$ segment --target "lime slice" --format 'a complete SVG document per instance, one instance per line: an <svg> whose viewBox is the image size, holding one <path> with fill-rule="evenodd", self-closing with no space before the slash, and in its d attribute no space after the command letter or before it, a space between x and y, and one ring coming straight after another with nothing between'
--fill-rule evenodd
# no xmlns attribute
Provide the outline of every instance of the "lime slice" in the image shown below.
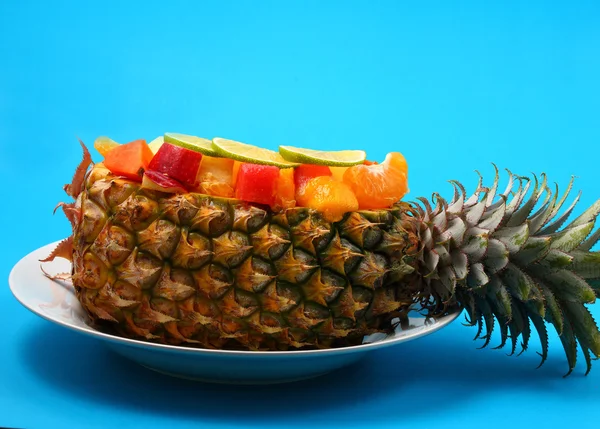
<svg viewBox="0 0 600 429"><path fill-rule="evenodd" d="M288 161L300 163L330 166L351 166L364 163L366 157L366 152L361 150L324 151L293 147L291 146L279 146L279 151L283 158Z"/></svg>
<svg viewBox="0 0 600 429"><path fill-rule="evenodd" d="M252 145L218 137L215 137L212 142L213 148L219 155L239 161L251 163L255 164L270 165L276 166L282 168L289 168L298 166L300 164L287 161L277 152Z"/></svg>
<svg viewBox="0 0 600 429"><path fill-rule="evenodd" d="M217 154L212 147L211 141L207 139L185 134L175 133L164 133L164 141L169 143L175 145L204 154L210 156L217 156Z"/></svg>
<svg viewBox="0 0 600 429"><path fill-rule="evenodd" d="M164 142L164 140L163 136L158 136L148 144L149 147L153 153L154 154L156 154Z"/></svg>

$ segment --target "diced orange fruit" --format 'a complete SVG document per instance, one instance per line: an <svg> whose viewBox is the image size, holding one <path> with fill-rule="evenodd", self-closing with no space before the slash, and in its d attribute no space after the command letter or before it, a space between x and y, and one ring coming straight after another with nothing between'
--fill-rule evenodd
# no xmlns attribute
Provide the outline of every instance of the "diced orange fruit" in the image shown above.
<svg viewBox="0 0 600 429"><path fill-rule="evenodd" d="M236 184L240 167L243 163L240 161L234 160L232 175L232 181L234 188Z"/></svg>
<svg viewBox="0 0 600 429"><path fill-rule="evenodd" d="M141 139L124 144L116 146L107 152L104 160L104 164L113 174L126 177L141 182L143 173L147 168L153 157L153 153L148 146L145 140Z"/></svg>
<svg viewBox="0 0 600 429"><path fill-rule="evenodd" d="M367 209L386 208L390 207L405 196L408 191L407 175L408 171L407 163L403 155L397 152L392 152L387 155L385 161L380 164L374 164L368 165L364 164L352 166L345 172L343 177L344 183L348 184L355 194L361 209Z"/></svg>
<svg viewBox="0 0 600 429"><path fill-rule="evenodd" d="M314 209L322 213L324 217L328 221L333 222L341 220L343 216L346 212L357 210L360 207L356 197L349 185L343 182L337 181L330 176L321 176L309 180L297 195L297 201L298 205Z"/></svg>
<svg viewBox="0 0 600 429"><path fill-rule="evenodd" d="M332 166L328 168L330 168L332 175L333 178L338 181L342 182L343 180L344 173L348 170L349 167L338 167Z"/></svg>
<svg viewBox="0 0 600 429"><path fill-rule="evenodd" d="M325 176L331 176L331 171L329 167L320 165L302 164L294 169L294 181L296 192L299 192L309 180L316 177Z"/></svg>
<svg viewBox="0 0 600 429"><path fill-rule="evenodd" d="M202 159L198 173L199 191L209 195L225 197L234 197L234 192L233 172L234 160L227 158L218 158L204 155Z"/></svg>
<svg viewBox="0 0 600 429"><path fill-rule="evenodd" d="M282 168L279 172L279 177L277 181L274 208L275 210L293 208L296 204L295 195L294 168Z"/></svg>

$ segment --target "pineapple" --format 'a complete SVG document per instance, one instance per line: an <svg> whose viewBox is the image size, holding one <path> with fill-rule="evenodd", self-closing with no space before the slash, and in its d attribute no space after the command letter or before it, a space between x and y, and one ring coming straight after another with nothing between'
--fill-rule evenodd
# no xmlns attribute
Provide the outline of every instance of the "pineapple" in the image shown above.
<svg viewBox="0 0 600 429"><path fill-rule="evenodd" d="M552 325L562 339L570 373L575 367L578 343L590 371L592 358L600 356L600 333L587 307L600 294L600 253L590 251L600 236L593 228L600 209L600 200L561 229L577 202L559 215L573 182L560 198L549 189L545 175L532 180L509 173L509 183L504 193L498 193L499 173L489 188L481 181L470 198L461 184L454 181L455 193L450 203L436 193L433 203L421 197L418 203L397 202L392 208L349 212L333 223L311 208L295 207L276 212L237 200L194 193L170 194L144 188L134 181L115 176L100 163L89 169L91 158L82 142L85 156L71 184L64 189L76 202L61 205L74 230L45 261L61 256L72 261L72 281L82 306L100 329L110 329L119 335L146 341L205 348L259 350L286 350L339 347L361 344L365 335L393 330L398 324L407 325L409 311L418 310L432 319L463 308L487 346L497 321L503 348L509 339L513 354L519 341L526 350L533 326L541 340L543 364L548 354L548 325Z"/></svg>

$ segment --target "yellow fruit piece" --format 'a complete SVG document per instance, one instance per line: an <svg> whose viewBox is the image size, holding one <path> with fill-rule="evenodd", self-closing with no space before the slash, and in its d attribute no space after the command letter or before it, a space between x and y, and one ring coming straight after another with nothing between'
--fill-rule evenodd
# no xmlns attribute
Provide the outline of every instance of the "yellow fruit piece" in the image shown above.
<svg viewBox="0 0 600 429"><path fill-rule="evenodd" d="M276 187L275 205L274 210L293 208L296 204L295 195L294 172L294 168L286 168L284 169L280 169L279 176Z"/></svg>
<svg viewBox="0 0 600 429"><path fill-rule="evenodd" d="M342 182L343 180L344 173L348 170L349 167L332 167L334 166L328 168L330 168L332 175L332 177L337 181L338 181Z"/></svg>
<svg viewBox="0 0 600 429"><path fill-rule="evenodd" d="M164 139L163 136L158 136L158 137L151 141L148 145L151 150L155 155L164 143Z"/></svg>
<svg viewBox="0 0 600 429"><path fill-rule="evenodd" d="M240 168L243 163L239 161L235 160L233 165L232 178L232 186L233 184L234 188L237 183L237 179L239 171Z"/></svg>
<svg viewBox="0 0 600 429"><path fill-rule="evenodd" d="M209 195L225 197L234 197L233 170L234 161L232 159L203 156L201 162L198 174L199 191Z"/></svg>
<svg viewBox="0 0 600 429"><path fill-rule="evenodd" d="M102 156L106 156L107 153L112 149L120 144L111 139L105 136L101 136L96 139L94 143L94 147Z"/></svg>
<svg viewBox="0 0 600 429"><path fill-rule="evenodd" d="M344 214L350 211L358 210L359 204L355 195L350 186L343 182L337 181L332 176L321 176L309 180L303 188L297 193L297 201L298 205L314 209L320 212L327 221L334 222L341 220Z"/></svg>

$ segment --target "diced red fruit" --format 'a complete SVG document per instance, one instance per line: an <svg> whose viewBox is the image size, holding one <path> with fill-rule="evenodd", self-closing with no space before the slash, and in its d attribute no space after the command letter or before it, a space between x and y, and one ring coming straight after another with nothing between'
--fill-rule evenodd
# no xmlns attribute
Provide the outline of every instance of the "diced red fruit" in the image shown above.
<svg viewBox="0 0 600 429"><path fill-rule="evenodd" d="M156 171L150 170L146 170L143 177L142 184L142 188L169 193L188 193L187 189L179 182L173 179L162 173Z"/></svg>
<svg viewBox="0 0 600 429"><path fill-rule="evenodd" d="M164 143L152 159L148 168L155 171L163 173L172 178L190 187L197 186L197 176L202 158L202 154L185 148L173 145L168 143Z"/></svg>
<svg viewBox="0 0 600 429"><path fill-rule="evenodd" d="M104 164L113 174L125 177L132 180L138 181L142 181L142 173L148 168L153 156L152 152L148 146L145 140L141 139L124 144L116 146L108 151L105 156Z"/></svg>
<svg viewBox="0 0 600 429"><path fill-rule="evenodd" d="M279 168L275 166L261 165L246 163L242 163L239 168L235 190L235 197L240 200L273 206L275 202L275 196L277 188L277 183L279 176Z"/></svg>
<svg viewBox="0 0 600 429"><path fill-rule="evenodd" d="M291 208L296 205L295 195L294 172L294 168L286 168L284 169L280 169L277 183L274 207L275 210L279 210Z"/></svg>
<svg viewBox="0 0 600 429"><path fill-rule="evenodd" d="M324 166L308 164L302 164L294 169L294 182L296 190L298 191L303 188L306 183L311 179L316 177L325 176L331 176L332 172L328 166Z"/></svg>
<svg viewBox="0 0 600 429"><path fill-rule="evenodd" d="M234 161L228 158L222 158L203 156L198 174L199 192L214 196L229 197L234 197L233 171Z"/></svg>

